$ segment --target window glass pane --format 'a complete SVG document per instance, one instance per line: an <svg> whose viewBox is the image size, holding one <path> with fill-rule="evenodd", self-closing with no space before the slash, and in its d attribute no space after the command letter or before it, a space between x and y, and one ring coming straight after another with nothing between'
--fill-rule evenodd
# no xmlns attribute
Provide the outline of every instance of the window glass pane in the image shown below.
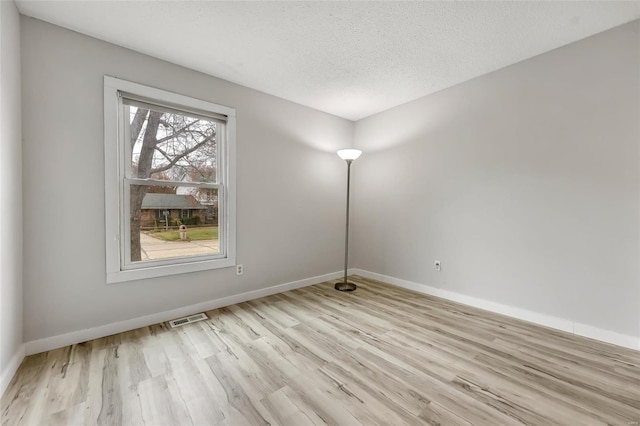
<svg viewBox="0 0 640 426"><path fill-rule="evenodd" d="M175 187L130 185L130 262L139 262L163 259L216 255L220 253L218 223L218 189L179 186Z"/></svg>
<svg viewBox="0 0 640 426"><path fill-rule="evenodd" d="M129 117L129 130L131 157L131 178L148 178L186 182L216 182L218 133L223 125L218 122L175 112L166 112L126 105L125 109Z"/></svg>

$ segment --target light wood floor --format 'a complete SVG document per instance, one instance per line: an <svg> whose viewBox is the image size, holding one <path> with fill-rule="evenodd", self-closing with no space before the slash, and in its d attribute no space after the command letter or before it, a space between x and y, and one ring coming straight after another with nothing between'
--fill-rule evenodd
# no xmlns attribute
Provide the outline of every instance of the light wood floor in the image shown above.
<svg viewBox="0 0 640 426"><path fill-rule="evenodd" d="M155 425L223 424L244 425L281 424L399 425L404 424L479 425L546 424L583 425L601 424L630 425L640 421L640 352L577 337L403 289L356 277L359 288L355 293L339 293L326 283L208 312L210 320L175 329L160 324L28 357L0 402L2 425L72 424Z"/></svg>

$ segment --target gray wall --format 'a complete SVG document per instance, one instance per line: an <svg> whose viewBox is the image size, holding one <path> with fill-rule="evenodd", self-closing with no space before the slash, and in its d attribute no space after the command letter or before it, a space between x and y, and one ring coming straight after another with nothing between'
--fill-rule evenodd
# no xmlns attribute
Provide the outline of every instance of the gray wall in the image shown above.
<svg viewBox="0 0 640 426"><path fill-rule="evenodd" d="M20 72L20 18L13 2L1 1L0 6L0 237L0 374L5 373L12 358L18 354L23 342L23 331L22 312L23 308L22 281L22 167Z"/></svg>
<svg viewBox="0 0 640 426"><path fill-rule="evenodd" d="M335 271L341 269L343 216L344 165L335 155L335 150L355 142L366 153L354 165L354 206L351 266L635 336L640 335L639 212L640 71L638 22L632 23L357 122L353 123L32 19L22 17L22 60L24 131L24 267L25 341L58 335ZM246 266L242 278L229 269L111 285L105 285L102 76L107 74L237 108L238 120L238 261ZM434 259L443 261L443 271L437 274L431 266Z"/></svg>
<svg viewBox="0 0 640 426"><path fill-rule="evenodd" d="M30 18L22 17L22 50L24 137L24 232L25 258L24 270L25 342L124 320L340 270L342 231L344 165L335 154L335 150L352 143L354 123L106 43ZM237 108L237 171L237 260L245 266L244 276L237 277L233 268L110 285L105 284L103 119L103 78L105 74Z"/></svg>
<svg viewBox="0 0 640 426"><path fill-rule="evenodd" d="M353 266L366 270L634 336L640 336L639 226L640 58L639 25L636 21L357 122L355 128L355 145L366 152L354 166L354 207ZM433 260L442 260L442 273L433 270Z"/></svg>

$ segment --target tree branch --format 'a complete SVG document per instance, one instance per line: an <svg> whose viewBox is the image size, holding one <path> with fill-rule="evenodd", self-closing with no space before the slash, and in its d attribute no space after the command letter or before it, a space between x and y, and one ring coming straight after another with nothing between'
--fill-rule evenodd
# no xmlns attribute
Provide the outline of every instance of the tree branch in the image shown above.
<svg viewBox="0 0 640 426"><path fill-rule="evenodd" d="M206 138L192 147L184 151L180 155L169 161L169 163L165 165L152 169L151 170L150 175L156 173L168 170L173 167L176 163L186 156L194 152L207 143L215 138L215 133L209 137ZM160 150L157 146L156 149L167 159L167 155Z"/></svg>
<svg viewBox="0 0 640 426"><path fill-rule="evenodd" d="M170 124L163 120L162 122L168 124L174 132L172 134L165 137L157 140L156 144L159 144L168 140L172 139L181 134L187 132L190 127L199 122L199 120L197 120L185 126L177 131L175 131L175 128Z"/></svg>

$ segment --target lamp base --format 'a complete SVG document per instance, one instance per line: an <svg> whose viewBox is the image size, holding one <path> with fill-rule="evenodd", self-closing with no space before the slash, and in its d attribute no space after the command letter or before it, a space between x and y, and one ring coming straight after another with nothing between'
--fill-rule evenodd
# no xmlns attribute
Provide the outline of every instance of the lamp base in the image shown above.
<svg viewBox="0 0 640 426"><path fill-rule="evenodd" d="M334 288L339 291L348 292L350 292L355 291L357 287L354 283L346 281L342 281L335 284Z"/></svg>

